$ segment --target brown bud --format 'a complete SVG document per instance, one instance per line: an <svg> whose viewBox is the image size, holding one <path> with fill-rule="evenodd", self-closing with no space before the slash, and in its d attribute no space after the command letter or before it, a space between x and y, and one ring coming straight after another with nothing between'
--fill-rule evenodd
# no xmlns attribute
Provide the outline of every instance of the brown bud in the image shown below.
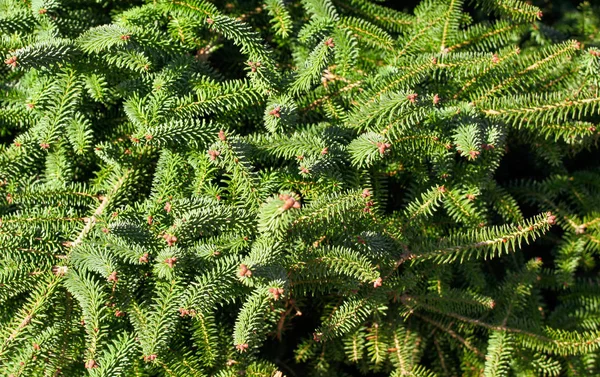
<svg viewBox="0 0 600 377"><path fill-rule="evenodd" d="M116 282L118 281L117 272L118 271L114 271L109 275L107 280L110 282L113 281L111 282Z"/></svg>
<svg viewBox="0 0 600 377"><path fill-rule="evenodd" d="M33 346L34 350L39 351L40 349L40 348L39 344L35 343L33 343Z"/></svg>
<svg viewBox="0 0 600 377"><path fill-rule="evenodd" d="M13 57L10 57L5 60L5 64L12 66L14 68L16 68L17 64L17 57L15 56L11 56Z"/></svg>
<svg viewBox="0 0 600 377"><path fill-rule="evenodd" d="M125 313L117 309L116 311L115 309L115 316L118 317L122 317L126 314Z"/></svg>
<svg viewBox="0 0 600 377"><path fill-rule="evenodd" d="M377 288L382 286L382 278L380 277L378 277L374 282L373 284L374 288Z"/></svg>
<svg viewBox="0 0 600 377"><path fill-rule="evenodd" d="M251 277L252 275L252 273L248 266L244 264L241 264L239 267L238 272L238 276L243 277Z"/></svg>
<svg viewBox="0 0 600 377"><path fill-rule="evenodd" d="M43 15L47 13L47 9L43 8L42 8L38 10L38 14Z"/></svg>
<svg viewBox="0 0 600 377"><path fill-rule="evenodd" d="M157 355L155 354L150 354L152 355L148 355L143 357L144 361L148 362L149 361L154 361L157 357Z"/></svg>
<svg viewBox="0 0 600 377"><path fill-rule="evenodd" d="M279 106L277 106L269 112L269 116L270 115L274 117L279 118L281 117L281 112L280 114L281 107Z"/></svg>
<svg viewBox="0 0 600 377"><path fill-rule="evenodd" d="M379 150L379 153L383 155L391 146L391 144L387 143L379 142L378 141L376 145Z"/></svg>
<svg viewBox="0 0 600 377"><path fill-rule="evenodd" d="M249 347L250 346L246 343L242 343L244 344L238 344L236 345L236 349L241 352L245 352Z"/></svg>
<svg viewBox="0 0 600 377"><path fill-rule="evenodd" d="M190 311L187 309L183 308L179 308L180 315L181 317L185 317L185 316L190 314Z"/></svg>
<svg viewBox="0 0 600 377"><path fill-rule="evenodd" d="M271 293L276 301L279 300L280 296L284 293L284 289L282 288L276 288L272 287L274 288L269 288L269 293Z"/></svg>
<svg viewBox="0 0 600 377"><path fill-rule="evenodd" d="M177 258L175 257L171 257L166 259L165 259L164 263L168 265L171 268L173 268L177 260Z"/></svg>
<svg viewBox="0 0 600 377"><path fill-rule="evenodd" d="M94 359L92 359L85 362L85 368L88 369L98 368L98 366Z"/></svg>

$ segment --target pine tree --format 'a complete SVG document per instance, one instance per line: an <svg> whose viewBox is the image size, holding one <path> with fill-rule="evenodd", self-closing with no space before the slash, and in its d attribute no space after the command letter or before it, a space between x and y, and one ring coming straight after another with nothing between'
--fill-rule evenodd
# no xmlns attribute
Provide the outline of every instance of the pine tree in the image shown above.
<svg viewBox="0 0 600 377"><path fill-rule="evenodd" d="M600 130L600 9L587 1L550 24L541 9L520 0L476 0L474 7L463 0L422 0L414 10L402 12L368 0L231 1L173 0L123 2L108 0L0 0L0 50L5 64L0 68L0 248L0 372L6 376L295 376L341 376L377 374L391 376L590 376L600 374L600 283L595 262L600 249L600 171L597 159ZM498 179L507 163L515 163L514 150L529 150L527 166L535 167L536 174ZM283 346L278 352L268 351L273 343Z"/></svg>

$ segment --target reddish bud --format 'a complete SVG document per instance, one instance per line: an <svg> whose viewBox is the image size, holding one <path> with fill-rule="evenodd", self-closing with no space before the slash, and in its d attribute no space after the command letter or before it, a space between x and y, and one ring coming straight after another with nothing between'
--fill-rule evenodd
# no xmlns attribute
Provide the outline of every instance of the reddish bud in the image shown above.
<svg viewBox="0 0 600 377"><path fill-rule="evenodd" d="M379 142L378 141L376 145L379 150L379 153L383 155L391 146L391 144L387 143Z"/></svg>
<svg viewBox="0 0 600 377"><path fill-rule="evenodd" d="M556 216L554 215L550 212L548 212L547 215L547 220L548 224L552 225L556 224Z"/></svg>
<svg viewBox="0 0 600 377"><path fill-rule="evenodd" d="M435 57L434 56L431 60L432 64L435 65L437 64L437 58Z"/></svg>
<svg viewBox="0 0 600 377"><path fill-rule="evenodd" d="M320 342L322 339L322 335L324 334L320 333L313 333L313 340L316 342Z"/></svg>
<svg viewBox="0 0 600 377"><path fill-rule="evenodd" d="M277 106L269 112L269 115L274 116L272 117L280 118L281 116L280 112L281 108L280 106Z"/></svg>
<svg viewBox="0 0 600 377"><path fill-rule="evenodd" d="M208 153L212 162L213 161L220 155L220 152L216 150L209 150Z"/></svg>
<svg viewBox="0 0 600 377"><path fill-rule="evenodd" d="M334 38L330 38L328 39L323 43L327 46L331 48L333 48L335 45L333 39Z"/></svg>
<svg viewBox="0 0 600 377"><path fill-rule="evenodd" d="M185 317L185 316L190 314L190 311L187 309L183 308L179 308L180 315L181 317Z"/></svg>
<svg viewBox="0 0 600 377"><path fill-rule="evenodd" d="M245 352L249 347L250 346L246 343L242 343L244 344L238 344L236 345L236 349L241 352Z"/></svg>
<svg viewBox="0 0 600 377"><path fill-rule="evenodd" d="M407 95L407 98L410 102L414 104L415 102L416 104L416 100L418 96L418 94L414 93Z"/></svg>
<svg viewBox="0 0 600 377"><path fill-rule="evenodd" d="M500 59L498 55L497 54L493 54L492 58L492 62L495 64L499 63L500 61Z"/></svg>
<svg viewBox="0 0 600 377"><path fill-rule="evenodd" d="M239 267L238 272L238 276L243 277L250 277L252 276L252 272L248 267L247 265L243 264L242 263Z"/></svg>
<svg viewBox="0 0 600 377"><path fill-rule="evenodd" d="M107 280L110 282L116 282L118 281L117 272L118 271L114 271L108 276Z"/></svg>
<svg viewBox="0 0 600 377"><path fill-rule="evenodd" d="M301 167L301 169L300 169L302 174L308 174L310 173L309 169L308 169L305 167Z"/></svg>
<svg viewBox="0 0 600 377"><path fill-rule="evenodd" d="M373 284L374 288L377 288L382 286L382 278L380 277L378 277L374 282Z"/></svg>
<svg viewBox="0 0 600 377"><path fill-rule="evenodd" d="M466 198L470 201L476 200L475 199L475 195L473 194L466 194Z"/></svg>
<svg viewBox="0 0 600 377"><path fill-rule="evenodd" d="M118 317L122 317L126 314L125 313L117 309L116 311L115 309L115 316Z"/></svg>
<svg viewBox="0 0 600 377"><path fill-rule="evenodd" d="M440 186L437 188L439 192L444 193L448 190L444 187L446 186L441 185L443 186Z"/></svg>
<svg viewBox="0 0 600 377"><path fill-rule="evenodd" d="M5 64L12 66L14 68L16 68L17 64L17 57L15 56L11 56L13 57L10 57L5 60Z"/></svg>
<svg viewBox="0 0 600 377"><path fill-rule="evenodd" d="M98 366L94 359L92 359L85 362L85 368L87 369L91 369L98 368Z"/></svg>
<svg viewBox="0 0 600 377"><path fill-rule="evenodd" d="M22 146L22 143L18 142L14 142L14 143L13 145L18 148Z"/></svg>
<svg viewBox="0 0 600 377"><path fill-rule="evenodd" d="M365 188L362 193L362 195L361 193L362 198L367 198L371 196L371 193L369 189Z"/></svg>
<svg viewBox="0 0 600 377"><path fill-rule="evenodd" d="M212 20L212 19L208 17L206 20L206 23L210 25L213 25L214 24L214 20Z"/></svg>
<svg viewBox="0 0 600 377"><path fill-rule="evenodd" d="M41 148L46 150L50 148L50 147L49 143L48 143L43 142L39 144Z"/></svg>
<svg viewBox="0 0 600 377"><path fill-rule="evenodd" d="M153 136L149 134L146 134L145 137L146 140L149 141L153 139Z"/></svg>
<svg viewBox="0 0 600 377"><path fill-rule="evenodd" d="M270 292L273 296L275 301L279 300L280 296L284 293L284 289L282 288L269 288L269 294Z"/></svg>
<svg viewBox="0 0 600 377"><path fill-rule="evenodd" d="M152 225L153 221L153 217L152 216L148 216L147 219L147 221L148 225Z"/></svg>
<svg viewBox="0 0 600 377"><path fill-rule="evenodd" d="M176 236L169 234L164 234L163 237L167 243L168 246L173 246L177 241L178 240Z"/></svg>
<svg viewBox="0 0 600 377"><path fill-rule="evenodd" d="M172 206L170 202L166 202L165 207L164 205L164 209L167 213L171 213L170 212L172 208Z"/></svg>
<svg viewBox="0 0 600 377"><path fill-rule="evenodd" d="M148 261L148 257L149 257L148 253L144 253L139 259L139 262L142 263L147 263Z"/></svg>
<svg viewBox="0 0 600 377"><path fill-rule="evenodd" d="M164 263L168 265L171 268L173 268L177 260L177 258L175 257L171 257L166 259L165 259Z"/></svg>
<svg viewBox="0 0 600 377"><path fill-rule="evenodd" d="M224 130L221 129L218 134L218 138L222 141L226 141L226 136Z"/></svg>
<svg viewBox="0 0 600 377"><path fill-rule="evenodd" d="M128 41L131 37L130 35L122 35L121 34L120 39L124 41Z"/></svg>
<svg viewBox="0 0 600 377"><path fill-rule="evenodd" d="M477 156L481 153L478 151L473 150L469 151L470 158L473 159L477 158Z"/></svg>
<svg viewBox="0 0 600 377"><path fill-rule="evenodd" d="M301 205L299 201L295 201L292 207L296 209L300 209L301 207Z"/></svg>
<svg viewBox="0 0 600 377"><path fill-rule="evenodd" d="M157 357L157 355L155 354L150 354L152 355L148 355L143 357L144 361L154 361Z"/></svg>
<svg viewBox="0 0 600 377"><path fill-rule="evenodd" d="M127 155L131 155L132 153L133 152L129 149L125 149L124 154Z"/></svg>
<svg viewBox="0 0 600 377"><path fill-rule="evenodd" d="M599 57L600 57L600 51L592 50L589 51L589 52L592 56Z"/></svg>
<svg viewBox="0 0 600 377"><path fill-rule="evenodd" d="M438 94L435 94L433 98L433 104L436 105L440 102L440 98Z"/></svg>
<svg viewBox="0 0 600 377"><path fill-rule="evenodd" d="M40 349L40 348L39 344L35 343L33 343L33 346L34 350L39 351Z"/></svg>
<svg viewBox="0 0 600 377"><path fill-rule="evenodd" d="M27 109L30 110L34 109L35 108L35 104L31 103L27 103L26 106Z"/></svg>
<svg viewBox="0 0 600 377"><path fill-rule="evenodd" d="M42 8L38 10L38 14L43 15L47 13L47 9L43 8Z"/></svg>

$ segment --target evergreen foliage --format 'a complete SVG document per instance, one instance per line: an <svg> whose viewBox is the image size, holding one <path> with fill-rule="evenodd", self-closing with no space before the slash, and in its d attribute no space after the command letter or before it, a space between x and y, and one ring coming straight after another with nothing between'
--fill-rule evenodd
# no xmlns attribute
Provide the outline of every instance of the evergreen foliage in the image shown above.
<svg viewBox="0 0 600 377"><path fill-rule="evenodd" d="M228 1L188 0L119 1L105 0L0 0L0 52L5 63L0 69L0 369L2 376L320 376L600 376L600 283L596 258L600 252L600 169L598 154L600 107L600 8L587 1L547 23L544 10L521 0L424 0L405 13L371 0Z"/></svg>

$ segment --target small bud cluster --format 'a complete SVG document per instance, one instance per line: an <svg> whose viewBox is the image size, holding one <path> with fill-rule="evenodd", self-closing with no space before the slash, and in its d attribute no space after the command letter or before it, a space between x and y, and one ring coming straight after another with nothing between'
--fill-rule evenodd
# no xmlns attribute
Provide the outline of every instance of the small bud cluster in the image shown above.
<svg viewBox="0 0 600 377"><path fill-rule="evenodd" d="M238 276L241 277L250 277L252 276L252 272L248 267L248 266L244 264L240 264L238 271Z"/></svg>
<svg viewBox="0 0 600 377"><path fill-rule="evenodd" d="M271 287L273 288L269 288L269 294L270 292L273 296L275 301L279 300L280 296L284 293L284 289L283 288L279 288Z"/></svg>
<svg viewBox="0 0 600 377"><path fill-rule="evenodd" d="M280 118L281 116L281 106L275 106L270 112L269 110L269 115L270 115L276 118Z"/></svg>
<svg viewBox="0 0 600 377"><path fill-rule="evenodd" d="M13 67L14 68L16 68L17 64L17 57L15 56L11 56L13 57L10 57L5 60L5 64L6 64Z"/></svg>
<svg viewBox="0 0 600 377"><path fill-rule="evenodd" d="M383 281L381 277L378 277L374 282L373 284L374 288L377 288L382 286L382 281Z"/></svg>
<svg viewBox="0 0 600 377"><path fill-rule="evenodd" d="M300 202L290 195L286 194L281 194L280 196L279 194L279 199L284 201L284 204L279 208L284 211L288 210L291 208L299 209L301 206Z"/></svg>
<svg viewBox="0 0 600 377"><path fill-rule="evenodd" d="M244 344L238 344L236 345L236 349L241 352L245 352L249 347L250 346L246 343L242 343Z"/></svg>
<svg viewBox="0 0 600 377"><path fill-rule="evenodd" d="M383 155L390 147L391 149L391 145L390 143L378 142L376 144L380 154Z"/></svg>
<svg viewBox="0 0 600 377"><path fill-rule="evenodd" d="M177 258L175 257L172 257L165 259L164 263L168 265L172 269L177 261Z"/></svg>
<svg viewBox="0 0 600 377"><path fill-rule="evenodd" d="M173 246L178 240L176 236L169 234L165 234L161 237L164 238L167 243L168 246Z"/></svg>

